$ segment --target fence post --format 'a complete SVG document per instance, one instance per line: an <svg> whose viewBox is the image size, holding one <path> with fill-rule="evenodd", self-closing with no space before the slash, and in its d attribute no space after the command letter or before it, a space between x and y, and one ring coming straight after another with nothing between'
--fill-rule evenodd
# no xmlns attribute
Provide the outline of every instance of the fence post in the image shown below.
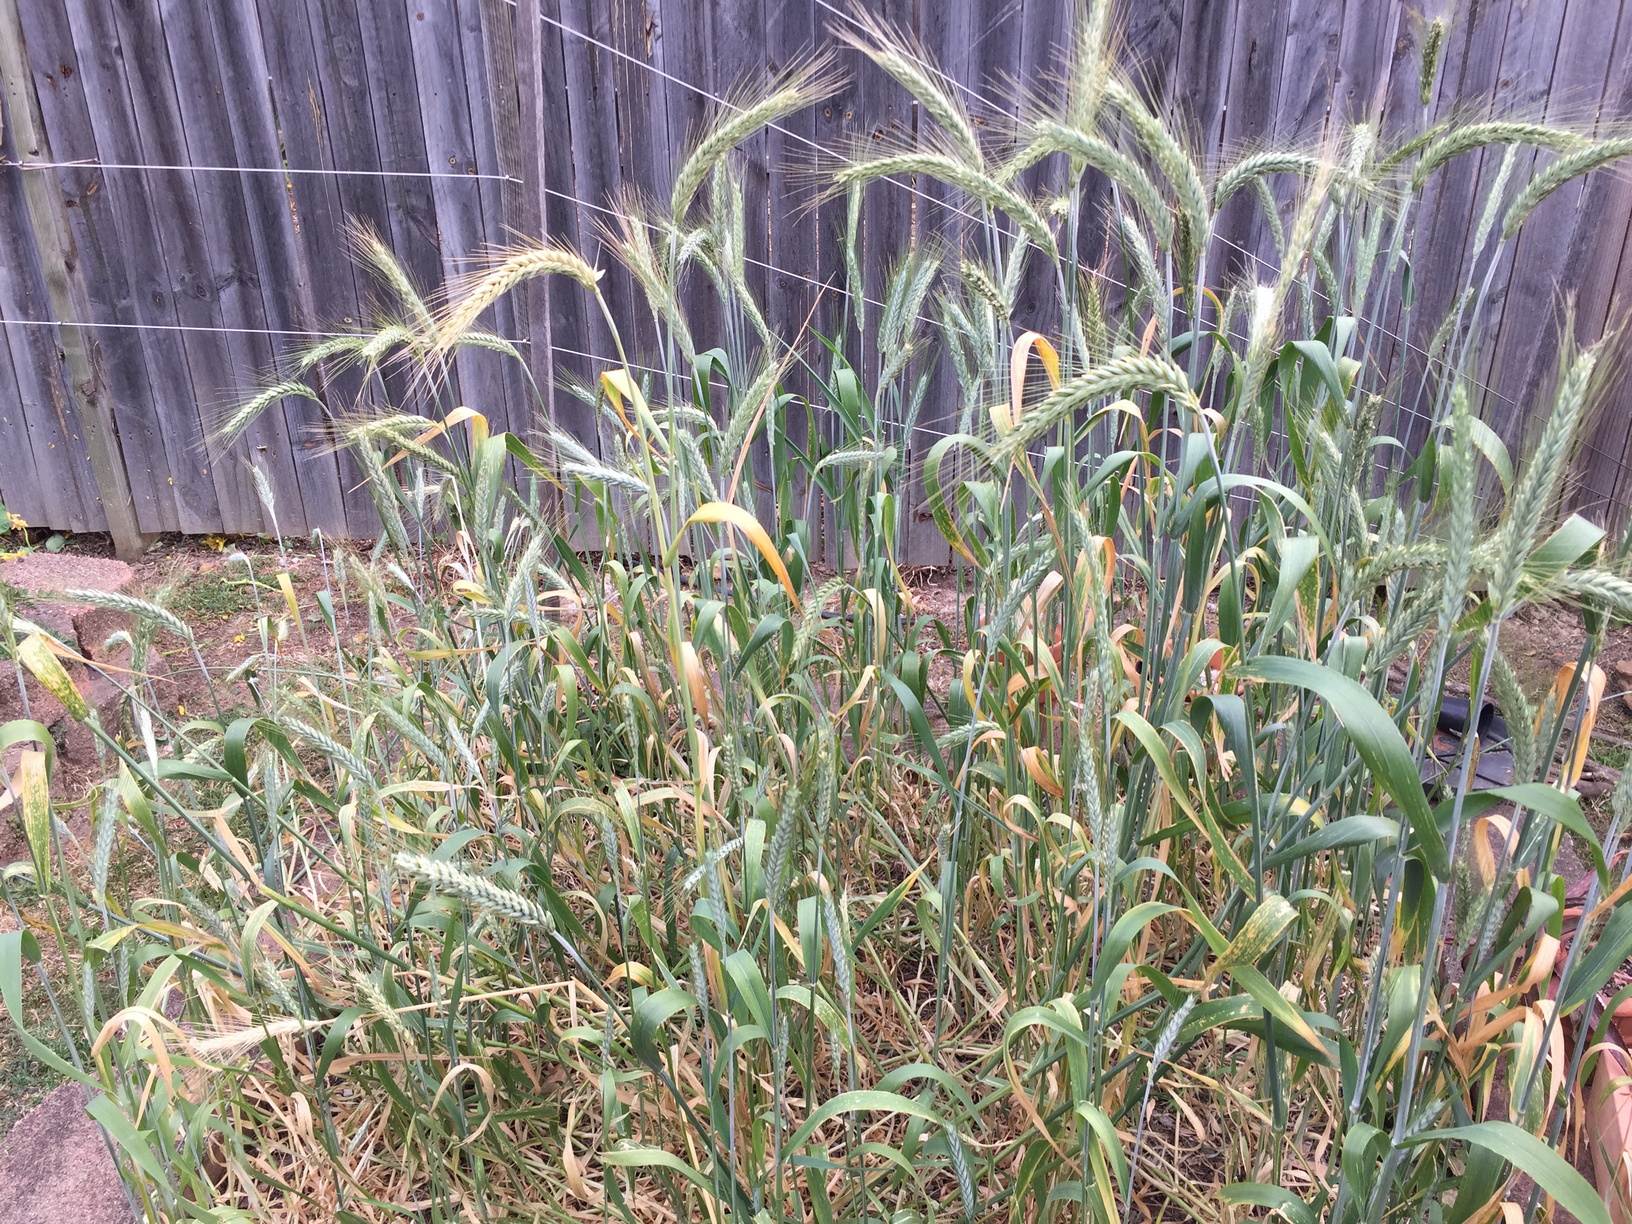
<svg viewBox="0 0 1632 1224"><path fill-rule="evenodd" d="M93 473L118 556L131 561L145 552L152 539L140 531L110 403L86 331L77 323L89 313L74 244L53 172L29 170L29 162L50 162L52 158L35 93L17 0L0 0L0 81L4 85L5 120L10 126L21 171L29 221L40 259L48 299L55 320L72 398L81 413L80 429L87 446Z"/></svg>

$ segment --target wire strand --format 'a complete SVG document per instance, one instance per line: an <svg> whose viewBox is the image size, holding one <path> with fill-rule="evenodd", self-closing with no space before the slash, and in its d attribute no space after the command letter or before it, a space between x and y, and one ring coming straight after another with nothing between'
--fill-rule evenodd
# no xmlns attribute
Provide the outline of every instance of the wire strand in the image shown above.
<svg viewBox="0 0 1632 1224"><path fill-rule="evenodd" d="M412 178L467 181L495 181L519 184L520 180L508 175L471 172L457 173L417 171L202 165L184 164L112 163L93 160L63 161L48 161L0 159L0 168L14 168L23 170L72 169L135 171L202 172L285 175L322 175L356 177Z"/></svg>

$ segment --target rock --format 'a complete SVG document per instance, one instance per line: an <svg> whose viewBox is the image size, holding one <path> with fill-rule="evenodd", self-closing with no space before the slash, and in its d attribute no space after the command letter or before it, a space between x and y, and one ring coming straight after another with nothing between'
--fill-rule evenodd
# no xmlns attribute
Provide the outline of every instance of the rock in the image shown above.
<svg viewBox="0 0 1632 1224"><path fill-rule="evenodd" d="M1600 798L1609 793L1614 787L1614 783L1602 777L1584 776L1577 781L1575 789L1580 798L1589 800Z"/></svg>
<svg viewBox="0 0 1632 1224"><path fill-rule="evenodd" d="M129 1224L133 1217L123 1186L98 1125L85 1113L86 1093L79 1085L66 1083L16 1123L0 1145L0 1219L7 1224Z"/></svg>
<svg viewBox="0 0 1632 1224"><path fill-rule="evenodd" d="M0 564L0 580L32 595L42 595L74 589L120 592L135 578L135 571L124 562L69 553L50 553L38 551Z"/></svg>
<svg viewBox="0 0 1632 1224"><path fill-rule="evenodd" d="M94 663L106 667L119 684L98 671L64 659L65 669L106 728L113 731L119 724L120 685L128 688L135 679L129 674L130 652L128 648L105 649L106 640L118 631L133 632L136 620L129 614L89 605L58 601L53 595L66 590L91 590L117 594L134 581L135 571L122 561L71 554L36 552L0 565L0 579L33 596L21 614ZM63 758L73 763L88 763L96 757L93 733L70 719L59 704L30 680L28 694L32 717L52 730ZM12 668L0 664L0 722L23 715ZM149 670L169 679L169 671L157 649L149 655Z"/></svg>
<svg viewBox="0 0 1632 1224"><path fill-rule="evenodd" d="M1622 660L1609 665L1609 685L1611 693L1620 695L1622 702L1632 711L1632 661Z"/></svg>

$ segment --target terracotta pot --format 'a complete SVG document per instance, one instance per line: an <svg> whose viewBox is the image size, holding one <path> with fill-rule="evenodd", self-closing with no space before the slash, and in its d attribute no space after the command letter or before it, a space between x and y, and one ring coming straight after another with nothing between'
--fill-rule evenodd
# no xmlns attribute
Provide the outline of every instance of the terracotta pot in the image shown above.
<svg viewBox="0 0 1632 1224"><path fill-rule="evenodd" d="M1596 1183L1614 1224L1632 1224L1632 1120L1632 1057L1620 1042L1610 1035L1601 1049L1588 1104L1588 1141L1592 1149Z"/></svg>
<svg viewBox="0 0 1632 1224"><path fill-rule="evenodd" d="M1598 1060L1587 1104L1587 1141L1591 1147L1596 1185L1614 1224L1632 1224L1632 1056L1627 1047L1632 1044L1632 997L1617 1004L1612 1021L1598 1050ZM1564 938L1559 957L1560 967L1583 910L1578 906L1564 910ZM1556 973L1548 988L1548 997L1556 999L1559 982Z"/></svg>

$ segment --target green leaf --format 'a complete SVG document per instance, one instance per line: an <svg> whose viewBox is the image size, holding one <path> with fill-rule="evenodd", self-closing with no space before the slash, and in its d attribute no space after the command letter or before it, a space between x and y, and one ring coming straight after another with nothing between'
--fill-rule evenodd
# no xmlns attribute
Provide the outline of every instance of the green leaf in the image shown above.
<svg viewBox="0 0 1632 1224"><path fill-rule="evenodd" d="M1130 1175L1130 1167L1127 1155L1123 1148L1121 1139L1108 1115L1092 1103L1082 1102L1075 1107L1077 1111L1089 1124L1110 1161L1111 1168L1125 1193Z"/></svg>
<svg viewBox="0 0 1632 1224"><path fill-rule="evenodd" d="M776 997L803 1007L814 1014L840 1045L846 1049L850 1049L848 1026L844 1018L833 1004L809 986L797 984L791 984L778 989Z"/></svg>
<svg viewBox="0 0 1632 1224"><path fill-rule="evenodd" d="M954 789L943 758L922 706L910 688L894 674L885 673L885 678L893 689L928 756L945 791L950 794Z"/></svg>
<svg viewBox="0 0 1632 1224"><path fill-rule="evenodd" d="M1318 559L1320 551L1320 541L1312 535L1300 535L1281 540L1279 577L1267 615L1259 630L1259 641L1270 642L1291 614L1299 586Z"/></svg>
<svg viewBox="0 0 1632 1224"><path fill-rule="evenodd" d="M1541 1140L1511 1123L1503 1121L1486 1121L1471 1125L1427 1132L1408 1137L1403 1142L1408 1146L1459 1140L1492 1151L1501 1156L1530 1178L1583 1224L1611 1224L1607 1208L1592 1185L1555 1150Z"/></svg>
<svg viewBox="0 0 1632 1224"><path fill-rule="evenodd" d="M627 1146L604 1151L600 1155L602 1164L617 1167L644 1168L664 1168L680 1174L711 1198L716 1197L719 1188L714 1181L675 1155L662 1149L639 1146Z"/></svg>
<svg viewBox="0 0 1632 1224"><path fill-rule="evenodd" d="M1546 540L1534 549L1523 564L1523 575L1526 580L1539 586L1553 579L1597 546L1605 537L1605 530L1577 515L1573 515Z"/></svg>
<svg viewBox="0 0 1632 1224"><path fill-rule="evenodd" d="M1617 907L1600 933L1592 950L1584 955L1571 973L1559 1004L1561 1013L1566 1015L1590 999L1606 986L1615 972L1632 954L1632 904L1623 903Z"/></svg>
<svg viewBox="0 0 1632 1224"><path fill-rule="evenodd" d="M741 994L750 1011L752 1020L770 1033L773 1026L772 1012L773 1008L769 992L760 969L750 952L741 949L724 959L722 966L729 980Z"/></svg>
<svg viewBox="0 0 1632 1224"><path fill-rule="evenodd" d="M917 880L929 864L927 859L891 890L869 914L858 929L852 940L852 951L859 949L868 936L895 911L909 889Z"/></svg>
<svg viewBox="0 0 1632 1224"><path fill-rule="evenodd" d="M1105 939L1098 960L1098 971L1094 984L1096 990L1103 987L1111 969L1120 963L1138 932L1151 922L1167 914L1181 911L1183 907L1149 900L1134 906L1118 918Z"/></svg>
<svg viewBox="0 0 1632 1224"><path fill-rule="evenodd" d="M1315 340L1298 340L1290 342L1306 362L1313 365L1333 404L1343 404L1347 398L1342 378L1332 354L1325 343Z"/></svg>
<svg viewBox="0 0 1632 1224"><path fill-rule="evenodd" d="M1264 868L1271 869L1324 851L1381 841L1392 843L1399 837L1398 823L1380 816L1358 815L1335 821L1312 833L1280 848L1265 859Z"/></svg>
<svg viewBox="0 0 1632 1224"><path fill-rule="evenodd" d="M354 1006L344 1009L330 1026L322 1047L314 1079L317 1084L321 1085L331 1065L344 1046L345 1039L351 1027L357 1019L369 1010L363 1006Z"/></svg>
<svg viewBox="0 0 1632 1224"><path fill-rule="evenodd" d="M152 1147L111 1097L98 1093L89 1103L87 1111L118 1146L156 1186L167 1186L169 1180Z"/></svg>
<svg viewBox="0 0 1632 1224"><path fill-rule="evenodd" d="M1283 1215L1294 1224L1317 1224L1316 1213L1302 1200L1282 1187L1257 1183L1235 1183L1222 1188L1219 1192L1222 1201L1229 1204L1259 1206L1268 1208Z"/></svg>
<svg viewBox="0 0 1632 1224"><path fill-rule="evenodd" d="M50 732L43 724L33 720L17 719L0 726L0 753L19 743L32 742L38 743L45 753L48 774L54 767L55 745Z"/></svg>
<svg viewBox="0 0 1632 1224"><path fill-rule="evenodd" d="M1470 416L1469 423L1473 443L1485 456L1498 476L1505 494L1511 488L1514 477L1514 469L1505 444L1497 433L1483 421Z"/></svg>
<svg viewBox="0 0 1632 1224"><path fill-rule="evenodd" d="M1248 964L1238 964L1229 971L1232 979L1256 1001L1268 1015L1291 1030L1312 1049L1325 1051L1326 1047L1324 1042L1299 1010L1292 1005L1258 969ZM1335 1065L1328 1052L1324 1060L1325 1065Z"/></svg>
<svg viewBox="0 0 1632 1224"><path fill-rule="evenodd" d="M1560 825L1586 844L1603 887L1610 887L1608 864L1596 834L1585 817L1576 798L1544 783L1531 782L1479 791L1475 795L1493 797L1496 801L1509 802L1533 810Z"/></svg>
<svg viewBox="0 0 1632 1224"><path fill-rule="evenodd" d="M902 1113L922 1118L938 1125L945 1125L945 1117L920 1102L906 1098L895 1093L872 1090L860 1090L842 1093L826 1102L812 1113L790 1139L783 1151L795 1151L805 1144L820 1125L842 1113L865 1111Z"/></svg>
<svg viewBox="0 0 1632 1224"><path fill-rule="evenodd" d="M1232 670L1238 678L1290 685L1313 692L1326 701L1375 779L1407 815L1430 872L1443 883L1451 878L1448 852L1423 791L1419 771L1397 726L1369 691L1355 681L1326 666L1304 659L1273 657L1255 659Z"/></svg>

